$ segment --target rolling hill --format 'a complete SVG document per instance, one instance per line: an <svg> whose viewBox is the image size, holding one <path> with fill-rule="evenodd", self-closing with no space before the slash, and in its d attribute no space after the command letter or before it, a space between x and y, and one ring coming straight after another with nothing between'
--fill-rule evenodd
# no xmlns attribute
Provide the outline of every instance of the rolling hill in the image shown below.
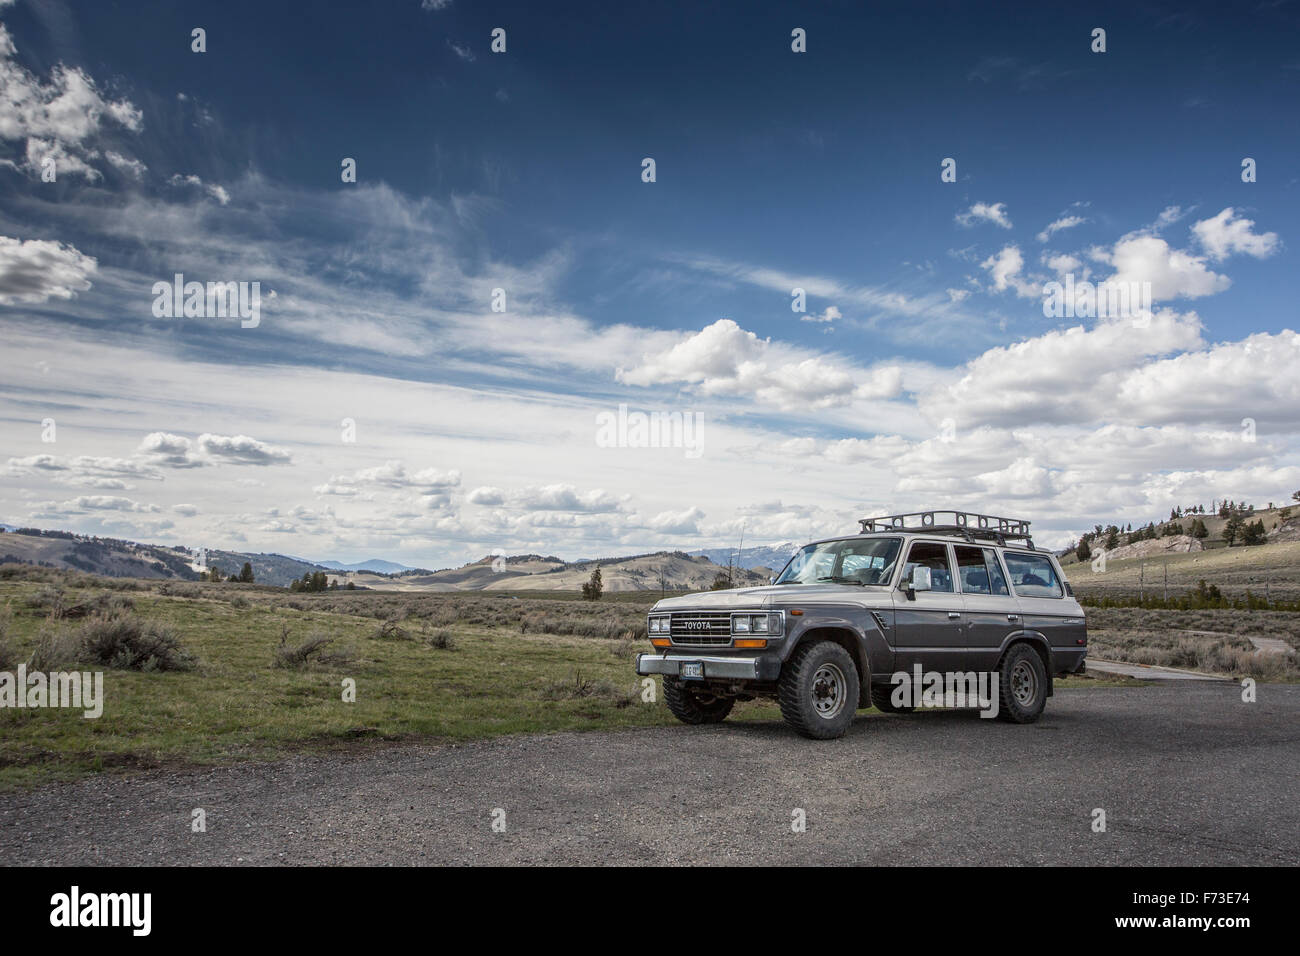
<svg viewBox="0 0 1300 956"><path fill-rule="evenodd" d="M85 572L110 577L128 577L150 579L198 580L200 575L193 567L195 553L188 548L146 544L126 540L77 535L67 532L49 530L38 533L0 532L0 563L11 561ZM215 566L226 574L237 573L245 562L251 564L257 583L284 586L305 574L328 569L279 554L249 553L209 549L207 553L208 567Z"/></svg>
<svg viewBox="0 0 1300 956"><path fill-rule="evenodd" d="M0 535L0 562L19 562L117 577L198 579L199 575L190 568L192 557L175 549L121 540L74 535L68 532L46 531L38 534L7 531Z"/></svg>
<svg viewBox="0 0 1300 956"><path fill-rule="evenodd" d="M285 555L206 549L207 567L215 567L226 575L237 573L246 561L252 566L256 583L284 587L307 574L324 571L332 582L377 590L412 592L521 590L578 591L599 565L605 591L707 590L723 569L704 556L669 552L571 562L556 557L533 554L505 557L489 556L459 568L431 571L409 568L390 574L377 568L404 567L374 558L357 568L331 567L339 562L317 564ZM27 530L31 533L0 532L0 562L13 561L115 577L200 579L194 567L195 553L190 549L76 535L68 532ZM770 570L736 568L732 578L736 587L766 583Z"/></svg>
<svg viewBox="0 0 1300 956"><path fill-rule="evenodd" d="M1215 515L1198 515L1180 519L1185 530L1196 517L1204 521L1209 535L1199 539L1182 534L1125 543L1107 553L1104 568L1095 558L1102 549L1093 543L1093 560L1080 562L1072 550L1061 556L1062 567L1074 588L1082 593L1095 593L1163 595L1167 584L1170 595L1196 587L1201 579L1236 597L1249 590L1256 595L1287 600L1300 599L1300 506L1286 508L1262 509L1243 514L1246 521L1262 521L1268 538L1262 545L1229 545L1221 536L1228 519Z"/></svg>
<svg viewBox="0 0 1300 956"><path fill-rule="evenodd" d="M1287 540L1252 547L1213 548L1208 550L1113 559L1108 560L1104 571L1094 570L1090 562L1063 564L1063 570L1074 589L1081 594L1137 594L1139 590L1150 596L1162 596L1167 573L1169 594L1175 595L1195 587L1200 580L1219 586L1229 597L1241 597L1247 589L1257 596L1285 600L1300 600L1300 540Z"/></svg>
<svg viewBox="0 0 1300 956"><path fill-rule="evenodd" d="M557 558L534 555L500 558L487 557L463 567L428 573L420 572L390 576L356 572L340 576L340 582L379 590L418 591L499 590L551 590L578 591L589 579L593 568L600 567L604 590L611 592L669 590L707 590L722 568L705 557L677 552L660 552L652 554L567 563ZM735 569L732 582L738 587L767 583L767 569Z"/></svg>

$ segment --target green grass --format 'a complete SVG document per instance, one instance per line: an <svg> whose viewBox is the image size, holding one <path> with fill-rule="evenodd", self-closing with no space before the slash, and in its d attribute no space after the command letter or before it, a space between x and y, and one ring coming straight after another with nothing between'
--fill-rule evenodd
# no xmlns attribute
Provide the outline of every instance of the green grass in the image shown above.
<svg viewBox="0 0 1300 956"><path fill-rule="evenodd" d="M90 721L71 709L0 710L0 788L24 787L105 770L271 758L306 748L327 749L355 741L466 740L506 734L653 726L673 723L656 686L656 703L643 703L632 657L641 646L630 641L528 633L500 626L450 625L454 649L435 649L420 641L420 621L406 621L409 639L379 639L376 618L263 604L238 609L223 601L135 593L136 611L146 619L173 626L200 664L186 674L104 670L104 716ZM46 623L43 610L23 607L40 584L0 581L0 604L12 608L8 641L21 660L27 657ZM272 666L284 627L292 645L316 632L333 638L330 650L349 649L356 658L350 663L287 669ZM755 703L736 708L740 719L774 719L780 715L775 705ZM344 678L356 681L356 703L342 702Z"/></svg>
<svg viewBox="0 0 1300 956"><path fill-rule="evenodd" d="M36 574L0 580L0 624L8 607L7 634L0 636L12 662L27 659L42 632L72 630L82 622L48 622L46 607L28 607L29 601L55 585L66 588L64 606L76 605L111 583L134 601L134 612L149 622L172 627L199 663L191 671L152 673L104 669L104 716L90 721L71 709L0 709L0 790L25 788L100 772L271 759L296 752L382 746L402 741L462 741L508 734L675 725L656 684L655 703L643 702L632 660L637 651L649 649L642 639L647 598L591 603L552 593L394 596L384 593L297 595L261 588L196 585L183 591L70 576ZM313 663L297 668L273 665L282 638L292 647L315 635L332 639L325 650L351 659L346 663ZM737 705L731 720L779 720L779 707L765 700ZM1122 679L1089 678L1056 683L1061 688L1131 683ZM343 680L356 681L356 703L343 702ZM452 648L436 648L426 641L449 631Z"/></svg>

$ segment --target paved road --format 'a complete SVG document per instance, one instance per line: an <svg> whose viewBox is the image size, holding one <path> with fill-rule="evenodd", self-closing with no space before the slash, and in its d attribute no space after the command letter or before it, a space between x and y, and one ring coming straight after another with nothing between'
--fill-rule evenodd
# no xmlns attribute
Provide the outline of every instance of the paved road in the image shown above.
<svg viewBox="0 0 1300 956"><path fill-rule="evenodd" d="M1257 703L1243 704L1236 684L1179 683L1137 688L1094 688L1059 692L1038 724L1017 726L958 712L861 717L844 740L820 744L801 740L778 722L522 737L451 747L410 746L348 756L310 757L192 772L152 772L127 779L104 776L0 801L0 864L112 864L695 863L1295 864L1300 852L1300 685L1263 685ZM207 833L191 833L191 809L207 809ZM1107 811L1107 833L1092 832L1093 808ZM492 832L492 809L505 809L506 833ZM791 832L794 809L806 811L807 832Z"/></svg>
<svg viewBox="0 0 1300 956"><path fill-rule="evenodd" d="M1171 680L1188 681L1209 681L1232 682L1232 678L1193 671L1159 666L1092 658L1088 658L1087 665L1089 671L1132 677L1137 679L1159 681Z"/></svg>
<svg viewBox="0 0 1300 956"><path fill-rule="evenodd" d="M1273 654L1282 654L1292 650L1291 645L1283 639L1259 637L1247 634L1247 638L1254 646L1256 653ZM1180 632L1194 635L1231 638L1237 636L1231 633L1192 629L1181 629Z"/></svg>

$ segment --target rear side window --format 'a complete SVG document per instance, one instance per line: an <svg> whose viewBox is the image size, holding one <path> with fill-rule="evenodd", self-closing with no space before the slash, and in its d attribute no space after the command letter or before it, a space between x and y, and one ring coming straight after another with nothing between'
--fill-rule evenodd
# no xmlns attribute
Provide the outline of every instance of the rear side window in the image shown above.
<svg viewBox="0 0 1300 956"><path fill-rule="evenodd" d="M964 593L981 594L992 594L990 582L982 548L956 546L955 552L961 588Z"/></svg>
<svg viewBox="0 0 1300 956"><path fill-rule="evenodd" d="M1006 581L992 549L966 546L955 546L955 551L962 592L972 594L1009 595Z"/></svg>
<svg viewBox="0 0 1300 956"><path fill-rule="evenodd" d="M1043 556L1007 551L1003 554L1013 587L1019 596L1030 597L1059 598L1064 594L1060 581L1050 560Z"/></svg>
<svg viewBox="0 0 1300 956"><path fill-rule="evenodd" d="M987 571L991 585L992 593L998 595L1009 595L1009 591L1005 577L995 551L987 548L983 549Z"/></svg>

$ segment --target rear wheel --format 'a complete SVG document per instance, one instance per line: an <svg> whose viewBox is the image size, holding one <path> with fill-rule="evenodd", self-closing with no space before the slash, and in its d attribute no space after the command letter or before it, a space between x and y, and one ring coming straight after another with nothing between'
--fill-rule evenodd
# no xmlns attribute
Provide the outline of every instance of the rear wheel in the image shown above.
<svg viewBox="0 0 1300 956"><path fill-rule="evenodd" d="M1047 688L1047 674L1041 657L1030 645L1022 643L1013 646L1006 654L999 669L999 719L1017 723L1030 723L1036 721L1045 707Z"/></svg>
<svg viewBox="0 0 1300 956"><path fill-rule="evenodd" d="M721 722L731 711L735 703L734 698L715 696L707 693L705 688L694 686L675 677L664 675L663 680L664 699L670 711L682 722L693 725Z"/></svg>
<svg viewBox="0 0 1300 956"><path fill-rule="evenodd" d="M820 641L798 647L783 669L779 683L779 700L783 716L801 735L815 739L829 739L842 736L851 724L857 708L860 686L856 667L849 653L838 644L828 641Z"/></svg>

